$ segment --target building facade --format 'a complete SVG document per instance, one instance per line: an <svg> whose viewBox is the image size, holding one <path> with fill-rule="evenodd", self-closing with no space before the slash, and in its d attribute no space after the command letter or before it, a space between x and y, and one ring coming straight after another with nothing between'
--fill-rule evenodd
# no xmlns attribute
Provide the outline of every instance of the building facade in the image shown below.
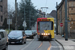
<svg viewBox="0 0 75 50"><path fill-rule="evenodd" d="M8 17L7 6L7 0L0 0L0 27L2 27L4 20L4 19Z"/></svg>
<svg viewBox="0 0 75 50"><path fill-rule="evenodd" d="M74 34L75 28L75 0L67 0L67 14L68 26L68 32L70 36L72 31ZM62 34L65 33L65 0L62 0L60 4L57 6L57 10L58 20L58 33ZM60 27L60 23L63 23L63 27Z"/></svg>

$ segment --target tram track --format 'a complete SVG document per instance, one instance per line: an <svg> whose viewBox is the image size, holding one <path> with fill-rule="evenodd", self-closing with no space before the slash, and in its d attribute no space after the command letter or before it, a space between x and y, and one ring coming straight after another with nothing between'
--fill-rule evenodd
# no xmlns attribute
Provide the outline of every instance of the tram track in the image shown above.
<svg viewBox="0 0 75 50"><path fill-rule="evenodd" d="M41 46L42 48L43 43L44 44L43 42L45 41L41 41L40 45L38 46L36 50L39 50ZM49 40L49 48L48 46L47 50L50 50L51 46L51 42Z"/></svg>
<svg viewBox="0 0 75 50"><path fill-rule="evenodd" d="M43 41L42 41L38 48L35 50L37 50L43 45Z"/></svg>
<svg viewBox="0 0 75 50"><path fill-rule="evenodd" d="M50 50L51 46L51 42L49 42L50 45L47 50Z"/></svg>

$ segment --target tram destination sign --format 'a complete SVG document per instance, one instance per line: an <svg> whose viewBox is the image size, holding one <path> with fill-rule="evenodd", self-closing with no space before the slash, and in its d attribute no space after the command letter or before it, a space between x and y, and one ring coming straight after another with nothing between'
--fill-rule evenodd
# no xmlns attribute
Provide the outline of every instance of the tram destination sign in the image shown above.
<svg viewBox="0 0 75 50"><path fill-rule="evenodd" d="M50 21L50 19L41 19L41 21Z"/></svg>

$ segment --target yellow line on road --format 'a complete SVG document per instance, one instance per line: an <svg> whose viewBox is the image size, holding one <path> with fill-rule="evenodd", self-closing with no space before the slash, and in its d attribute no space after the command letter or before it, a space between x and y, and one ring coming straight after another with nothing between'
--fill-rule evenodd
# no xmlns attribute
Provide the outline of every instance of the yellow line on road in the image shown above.
<svg viewBox="0 0 75 50"><path fill-rule="evenodd" d="M50 50L51 46L51 43L49 41L50 45L47 50Z"/></svg>
<svg viewBox="0 0 75 50"><path fill-rule="evenodd" d="M35 50L37 50L42 46L43 42L42 42L38 48Z"/></svg>

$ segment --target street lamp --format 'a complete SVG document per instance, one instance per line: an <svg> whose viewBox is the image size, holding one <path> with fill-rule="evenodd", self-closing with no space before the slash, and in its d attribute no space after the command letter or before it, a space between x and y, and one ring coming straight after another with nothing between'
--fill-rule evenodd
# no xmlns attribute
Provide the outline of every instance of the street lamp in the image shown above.
<svg viewBox="0 0 75 50"><path fill-rule="evenodd" d="M31 10L30 5L31 7L31 0L27 0L25 1L30 3L28 4L29 6L29 29L31 29Z"/></svg>
<svg viewBox="0 0 75 50"><path fill-rule="evenodd" d="M58 35L58 21L57 10L57 5L58 7L57 3L58 4L56 1L56 35Z"/></svg>
<svg viewBox="0 0 75 50"><path fill-rule="evenodd" d="M25 17L25 8L26 0L22 0L24 5L24 23L26 18ZM24 26L24 30L25 32L25 28ZM26 24L26 23L25 22L25 24Z"/></svg>
<svg viewBox="0 0 75 50"><path fill-rule="evenodd" d="M17 0L15 0L15 11L16 23L15 28L17 31L17 8L18 4L17 6Z"/></svg>

